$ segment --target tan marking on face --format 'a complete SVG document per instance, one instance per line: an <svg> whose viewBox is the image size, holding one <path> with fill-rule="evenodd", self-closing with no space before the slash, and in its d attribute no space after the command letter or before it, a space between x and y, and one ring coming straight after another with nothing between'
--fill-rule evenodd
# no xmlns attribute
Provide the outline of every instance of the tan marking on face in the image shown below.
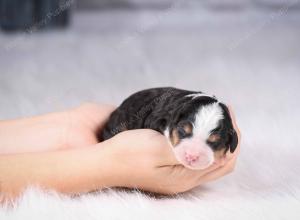
<svg viewBox="0 0 300 220"><path fill-rule="evenodd" d="M193 130L192 124L188 123L186 123L183 127L185 131L187 134L191 134Z"/></svg>
<svg viewBox="0 0 300 220"><path fill-rule="evenodd" d="M180 141L177 129L175 129L177 128L173 129L170 137L170 140L173 146L177 146L175 145L179 144Z"/></svg>
<svg viewBox="0 0 300 220"><path fill-rule="evenodd" d="M220 164L218 165L224 166L226 164L227 158L225 149L220 149L222 150L219 150L215 152L214 153L214 159L215 163Z"/></svg>
<svg viewBox="0 0 300 220"><path fill-rule="evenodd" d="M217 134L213 134L209 136L208 141L214 143L212 142L216 142L219 141L221 137L219 137L221 136Z"/></svg>
<svg viewBox="0 0 300 220"><path fill-rule="evenodd" d="M222 149L214 152L215 161L216 160L220 160L218 159L224 158L225 154L225 150L223 147Z"/></svg>

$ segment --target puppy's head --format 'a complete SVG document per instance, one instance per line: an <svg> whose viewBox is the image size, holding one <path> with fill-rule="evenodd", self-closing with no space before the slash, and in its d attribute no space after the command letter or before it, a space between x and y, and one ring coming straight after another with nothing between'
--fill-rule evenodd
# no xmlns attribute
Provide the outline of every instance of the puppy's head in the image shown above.
<svg viewBox="0 0 300 220"><path fill-rule="evenodd" d="M186 95L182 101L182 105L178 106L172 115L171 119L166 128L165 133L171 143L177 159L185 166L191 169L204 169L216 162L223 160L228 150L232 153L235 151L238 143L238 139L237 134L233 127L232 120L228 108L214 97L209 96L199 93L199 94Z"/></svg>

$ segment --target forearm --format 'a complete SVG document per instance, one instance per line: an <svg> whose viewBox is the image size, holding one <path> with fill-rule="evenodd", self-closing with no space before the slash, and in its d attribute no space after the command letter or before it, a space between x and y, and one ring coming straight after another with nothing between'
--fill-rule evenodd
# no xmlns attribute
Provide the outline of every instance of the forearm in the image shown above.
<svg viewBox="0 0 300 220"><path fill-rule="evenodd" d="M17 196L27 187L31 185L39 186L43 189L52 189L64 193L71 193L69 194L86 192L111 186L110 175L113 175L110 166L109 156L107 152L107 147L100 144L89 148L51 152L23 154L0 155L0 191L2 195L9 198L13 198Z"/></svg>
<svg viewBox="0 0 300 220"><path fill-rule="evenodd" d="M69 119L69 112L60 112L58 113L52 113L44 115L21 119L0 121L0 154L11 153L44 151L53 149L53 146L60 147L64 144L65 135L67 131L67 126Z"/></svg>

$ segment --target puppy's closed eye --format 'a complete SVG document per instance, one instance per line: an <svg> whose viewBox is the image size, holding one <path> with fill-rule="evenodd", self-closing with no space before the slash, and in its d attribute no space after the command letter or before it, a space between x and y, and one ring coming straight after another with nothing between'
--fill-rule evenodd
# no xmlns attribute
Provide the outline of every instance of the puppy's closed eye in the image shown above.
<svg viewBox="0 0 300 220"><path fill-rule="evenodd" d="M211 143L215 143L219 141L220 141L221 138L220 135L216 134L211 134L207 140L209 140L207 141Z"/></svg>
<svg viewBox="0 0 300 220"><path fill-rule="evenodd" d="M178 126L172 130L170 139L173 146L175 146L183 139L192 136L193 128L192 124L189 122L183 121L185 122L182 122L178 123Z"/></svg>
<svg viewBox="0 0 300 220"><path fill-rule="evenodd" d="M188 137L192 135L193 128L191 123L187 122L180 122L178 125L177 131L178 129L179 138L182 139Z"/></svg>

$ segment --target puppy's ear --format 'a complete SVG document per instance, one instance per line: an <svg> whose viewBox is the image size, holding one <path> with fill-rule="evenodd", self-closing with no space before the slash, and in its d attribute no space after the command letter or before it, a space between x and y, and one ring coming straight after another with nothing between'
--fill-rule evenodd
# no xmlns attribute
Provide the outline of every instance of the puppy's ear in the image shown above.
<svg viewBox="0 0 300 220"><path fill-rule="evenodd" d="M166 129L167 123L167 119L165 118L157 118L159 119L155 119L150 122L149 128L157 131L163 134L164 130Z"/></svg>
<svg viewBox="0 0 300 220"><path fill-rule="evenodd" d="M221 103L220 104L220 105L223 109L227 117L228 117L231 124L230 126L231 128L228 135L229 135L228 142L227 141L226 145L229 149L231 153L233 153L237 147L238 143L239 139L238 141L238 136L235 130L232 126L232 121L228 107L225 104Z"/></svg>
<svg viewBox="0 0 300 220"><path fill-rule="evenodd" d="M156 121L157 127L160 132L163 133L166 128L167 123L167 119L163 118L160 118L160 119Z"/></svg>
<svg viewBox="0 0 300 220"><path fill-rule="evenodd" d="M232 129L229 134L229 138L227 144L228 148L229 146L230 153L233 153L237 147L238 143L238 137L236 131L233 129Z"/></svg>

